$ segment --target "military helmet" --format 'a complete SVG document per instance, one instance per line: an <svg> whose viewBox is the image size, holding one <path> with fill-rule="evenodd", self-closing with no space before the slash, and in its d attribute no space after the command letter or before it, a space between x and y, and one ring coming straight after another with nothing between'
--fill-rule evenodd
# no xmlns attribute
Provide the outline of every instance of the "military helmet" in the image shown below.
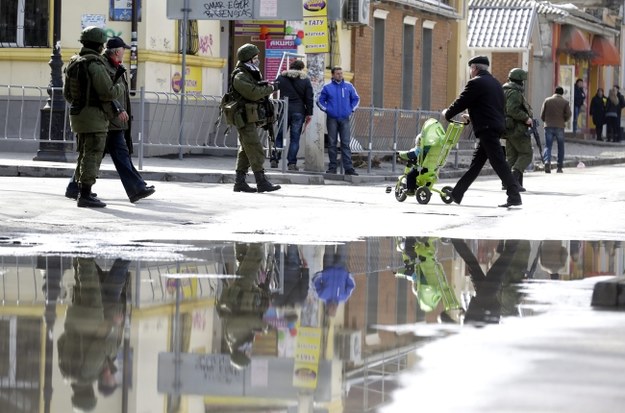
<svg viewBox="0 0 625 413"><path fill-rule="evenodd" d="M96 26L87 26L81 33L80 42L85 42L85 41L94 43L103 44L107 42L108 38L104 30Z"/></svg>
<svg viewBox="0 0 625 413"><path fill-rule="evenodd" d="M237 58L240 62L244 62L248 61L261 52L256 45L250 43L246 43L240 47L237 51Z"/></svg>
<svg viewBox="0 0 625 413"><path fill-rule="evenodd" d="M522 81L527 80L528 72L520 68L513 68L509 73L508 78L511 80Z"/></svg>

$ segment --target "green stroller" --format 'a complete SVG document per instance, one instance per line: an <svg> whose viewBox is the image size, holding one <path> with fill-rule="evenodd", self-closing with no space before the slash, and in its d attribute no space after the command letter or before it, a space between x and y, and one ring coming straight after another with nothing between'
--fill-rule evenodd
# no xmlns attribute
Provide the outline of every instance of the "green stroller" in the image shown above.
<svg viewBox="0 0 625 413"><path fill-rule="evenodd" d="M434 191L438 193L444 203L448 204L452 202L451 194L452 186L446 186L439 190L433 187L438 181L439 171L445 164L451 150L458 142L466 123L451 121L446 131L439 121L433 118L428 118L424 124L421 132L417 138L416 147L409 151L397 153L400 159L406 160L407 164L402 175L398 179L393 192L393 187L386 187L386 193L394 192L397 201L402 202L414 194L408 190L408 179L416 174L416 187L414 195L420 204L428 204Z"/></svg>

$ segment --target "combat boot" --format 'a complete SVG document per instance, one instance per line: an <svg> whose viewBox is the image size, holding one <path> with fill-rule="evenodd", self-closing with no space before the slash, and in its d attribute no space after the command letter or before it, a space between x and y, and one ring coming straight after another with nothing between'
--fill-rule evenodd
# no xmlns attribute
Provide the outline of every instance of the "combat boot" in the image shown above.
<svg viewBox="0 0 625 413"><path fill-rule="evenodd" d="M97 198L91 193L91 185L83 184L79 184L80 191L78 196L77 205L79 207L98 208L102 208L107 205L101 201Z"/></svg>
<svg viewBox="0 0 625 413"><path fill-rule="evenodd" d="M512 173L513 176L518 184L519 188L519 192L525 192L526 190L523 186L523 173L517 170L513 170Z"/></svg>
<svg viewBox="0 0 625 413"><path fill-rule="evenodd" d="M257 192L256 188L249 186L246 182L246 177L247 173L245 171L237 170L236 173L234 188L234 192L240 192L253 193Z"/></svg>
<svg viewBox="0 0 625 413"><path fill-rule="evenodd" d="M270 192L275 191L280 189L282 187L279 185L274 185L269 181L267 179L263 170L259 171L255 171L254 174L256 180L257 186L257 192L261 193L264 192Z"/></svg>

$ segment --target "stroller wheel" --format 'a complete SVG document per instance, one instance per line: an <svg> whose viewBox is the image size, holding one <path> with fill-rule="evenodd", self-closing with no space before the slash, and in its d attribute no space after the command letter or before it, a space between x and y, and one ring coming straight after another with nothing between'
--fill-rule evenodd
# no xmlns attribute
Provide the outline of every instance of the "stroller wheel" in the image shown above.
<svg viewBox="0 0 625 413"><path fill-rule="evenodd" d="M416 196L418 203L422 204L426 204L430 201L431 197L431 192L429 188L425 187L419 187L416 191Z"/></svg>
<svg viewBox="0 0 625 413"><path fill-rule="evenodd" d="M446 186L442 188L441 192L441 198L444 203L449 204L453 202L453 200L451 196L451 193L453 189L451 186Z"/></svg>
<svg viewBox="0 0 625 413"><path fill-rule="evenodd" d="M401 176L398 181L395 187L395 197L398 202L404 202L407 198L407 189L406 178L405 176Z"/></svg>

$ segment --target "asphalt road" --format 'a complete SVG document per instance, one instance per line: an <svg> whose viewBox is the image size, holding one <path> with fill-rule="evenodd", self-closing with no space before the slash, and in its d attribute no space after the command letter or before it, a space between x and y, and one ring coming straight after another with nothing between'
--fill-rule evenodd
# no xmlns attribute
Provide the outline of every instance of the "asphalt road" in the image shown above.
<svg viewBox="0 0 625 413"><path fill-rule="evenodd" d="M435 193L428 205L418 204L414 198L398 203L392 194L385 193L386 182L366 185L351 185L342 183L319 185L283 185L281 190L271 193L255 194L233 193L231 183L211 184L207 183L153 182L157 190L154 195L135 204L129 203L118 179L100 179L93 189L108 206L103 209L76 208L75 202L63 196L67 178L0 177L0 224L5 237L17 238L25 242L49 243L50 249L74 248L59 240L89 248L104 244L124 244L138 240L215 240L220 239L243 240L292 240L300 242L347 240L370 236L419 235L468 238L576 239L590 240L625 239L625 221L622 217L625 197L625 164L582 168L567 168L563 174L536 172L526 174L524 184L528 191L523 194L523 207L508 209L496 207L507 199L498 180L492 176L480 177L466 194L462 205L445 205ZM453 185L456 180L442 180L438 186Z"/></svg>

